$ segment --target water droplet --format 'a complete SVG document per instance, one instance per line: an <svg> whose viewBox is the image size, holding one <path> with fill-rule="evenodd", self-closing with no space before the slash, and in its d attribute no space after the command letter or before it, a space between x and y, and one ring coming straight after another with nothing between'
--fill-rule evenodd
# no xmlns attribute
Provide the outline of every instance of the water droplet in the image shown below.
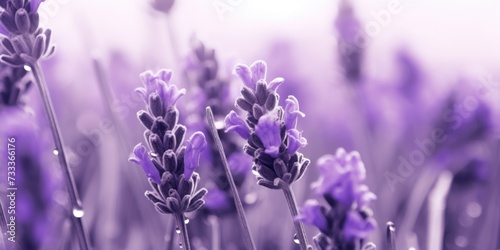
<svg viewBox="0 0 500 250"><path fill-rule="evenodd" d="M176 227L175 232L178 234L182 233L180 232L182 231L178 228L180 227Z"/></svg>
<svg viewBox="0 0 500 250"><path fill-rule="evenodd" d="M467 205L466 210L468 215L473 218L476 218L480 216L482 212L482 208L481 205L476 202L472 202Z"/></svg>
<svg viewBox="0 0 500 250"><path fill-rule="evenodd" d="M412 247L411 247L407 250L416 250L416 248Z"/></svg>
<svg viewBox="0 0 500 250"><path fill-rule="evenodd" d="M298 238L297 234L295 234L294 237L293 241L297 244L300 244L300 240Z"/></svg>
<svg viewBox="0 0 500 250"><path fill-rule="evenodd" d="M258 198L256 193L247 193L249 194L245 195L244 199L245 203L249 204L253 204L257 201L257 197Z"/></svg>
<svg viewBox="0 0 500 250"><path fill-rule="evenodd" d="M183 246L182 242L181 241L179 244L179 248L181 248L182 250Z"/></svg>
<svg viewBox="0 0 500 250"><path fill-rule="evenodd" d="M80 208L73 208L73 216L77 218L82 218L84 215L84 211Z"/></svg>
<svg viewBox="0 0 500 250"><path fill-rule="evenodd" d="M457 236L455 239L455 243L458 247L463 248L467 247L468 243L468 241L466 237L462 236Z"/></svg>
<svg viewBox="0 0 500 250"><path fill-rule="evenodd" d="M152 157L156 157L159 155L157 153L153 152L151 152L150 155Z"/></svg>
<svg viewBox="0 0 500 250"><path fill-rule="evenodd" d="M29 71L28 72L32 70L30 66L26 65L23 66L23 67L25 71Z"/></svg>
<svg viewBox="0 0 500 250"><path fill-rule="evenodd" d="M187 224L190 222L189 218L185 218L184 223Z"/></svg>
<svg viewBox="0 0 500 250"><path fill-rule="evenodd" d="M260 176L260 175L256 169L254 168L252 168L252 173L256 176Z"/></svg>
<svg viewBox="0 0 500 250"><path fill-rule="evenodd" d="M58 154L59 156L59 151L56 149L54 149L53 152L53 154L57 156Z"/></svg>
<svg viewBox="0 0 500 250"><path fill-rule="evenodd" d="M225 128L225 124L223 119L221 120L216 120L214 123L217 130L220 130Z"/></svg>

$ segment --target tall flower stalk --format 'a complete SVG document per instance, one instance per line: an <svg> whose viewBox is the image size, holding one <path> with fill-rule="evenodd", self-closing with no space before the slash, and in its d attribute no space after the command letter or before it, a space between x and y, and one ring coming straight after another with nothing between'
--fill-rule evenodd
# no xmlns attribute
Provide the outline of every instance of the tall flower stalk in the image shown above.
<svg viewBox="0 0 500 250"><path fill-rule="evenodd" d="M205 203L203 199L208 190L197 188L200 178L194 170L198 167L201 153L206 146L205 136L200 132L195 132L184 147L184 137L186 133L186 127L178 123L179 117L179 112L176 106L177 100L187 93L184 88L180 90L174 85L170 83L172 72L167 70L161 70L155 74L148 70L140 76L145 87L136 89L136 92L142 96L146 105L146 110L139 111L137 116L146 129L144 135L148 149L140 143L136 145L133 151L133 155L129 160L141 166L148 177L152 190L145 193L146 197L154 204L157 211L164 214L172 214L175 218L177 226L176 231L182 235L181 247L185 249L191 249L186 223L185 213L195 211L202 207Z"/></svg>
<svg viewBox="0 0 500 250"><path fill-rule="evenodd" d="M320 179L313 185L318 195L321 195L327 201L327 206L322 205L316 200L308 200L301 209L301 214L296 219L315 226L322 232L314 238L317 248L321 250L334 250L339 249L352 250L361 249L368 234L376 228L376 223L372 216L372 212L367 205L377 198L363 183L366 178L366 170L358 152L355 151L347 153L343 148L339 148L334 155L326 155L317 160L321 175Z"/></svg>
<svg viewBox="0 0 500 250"><path fill-rule="evenodd" d="M72 218L79 237L80 245L82 249L89 249L90 245L82 222L83 212L82 206L66 156L59 127L40 63L40 61L52 55L56 48L51 43L51 29L44 29L39 27L39 16L36 11L42 0L5 0L0 2L0 6L4 9L0 16L0 20L4 29L8 36L1 36L1 46L7 51L0 56L0 61L5 64L17 68L22 67L29 71L31 70L40 93L45 112L48 118L54 141L56 148L54 152L58 157L63 172L67 187L73 216Z"/></svg>
<svg viewBox="0 0 500 250"><path fill-rule="evenodd" d="M291 185L302 177L310 161L297 150L307 144L306 139L302 137L301 132L296 129L298 118L305 115L299 111L299 101L293 96L288 97L284 108L278 105L279 96L276 90L284 82L284 78L277 78L268 83L266 82L267 66L264 61L256 61L249 67L245 65L236 65L235 72L244 84L241 92L242 96L236 100L236 106L247 113L246 119L241 118L235 111L231 111L225 118L226 131L234 131L248 141L243 150L254 159L252 170L256 176L258 184L271 189L281 189L285 196L293 219L298 215L297 203ZM294 220L296 235L296 241L303 249L307 249L307 239L302 222Z"/></svg>

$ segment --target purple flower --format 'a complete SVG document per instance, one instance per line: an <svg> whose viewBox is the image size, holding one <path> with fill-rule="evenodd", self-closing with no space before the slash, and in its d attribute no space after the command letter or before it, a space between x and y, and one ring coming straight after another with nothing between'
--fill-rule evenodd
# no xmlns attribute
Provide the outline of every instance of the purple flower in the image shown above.
<svg viewBox="0 0 500 250"><path fill-rule="evenodd" d="M279 148L282 142L280 134L280 124L275 115L271 114L266 114L259 119L255 132L260 139L264 145L266 153L274 157L277 157L279 152Z"/></svg>
<svg viewBox="0 0 500 250"><path fill-rule="evenodd" d="M299 116L301 117L305 117L305 114L300 111L299 109L299 105L298 100L292 95L288 97L286 101L286 105L284 111L284 117L285 125L287 129L294 129L296 128Z"/></svg>
<svg viewBox="0 0 500 250"><path fill-rule="evenodd" d="M342 180L349 179L352 181L357 182L363 181L366 177L366 171L360 157L359 153L355 151L348 153L343 148L339 148L334 156L332 155L325 155L318 160L318 165L321 176L319 180L314 185L318 193L321 194L330 192L335 187L340 185Z"/></svg>
<svg viewBox="0 0 500 250"><path fill-rule="evenodd" d="M184 158L184 177L186 180L190 179L195 169L199 166L199 162L201 153L205 148L207 144L204 134L200 132L197 132L192 135L188 141L188 145L187 145Z"/></svg>
<svg viewBox="0 0 500 250"><path fill-rule="evenodd" d="M295 129L292 129L287 131L288 139L288 149L290 154L294 154L300 147L304 147L307 145L307 141L303 136L302 138L302 133Z"/></svg>
<svg viewBox="0 0 500 250"><path fill-rule="evenodd" d="M154 165L150 158L149 157L146 149L142 144L141 142L134 147L133 153L134 155L129 158L129 161L133 162L141 166L148 177L152 179L155 183L160 184L161 180L160 179L160 175L158 170Z"/></svg>
<svg viewBox="0 0 500 250"><path fill-rule="evenodd" d="M208 209L213 211L218 210L225 210L229 207L231 206L230 201L226 193L218 188L214 187L209 189L207 194L205 197L205 205Z"/></svg>
<svg viewBox="0 0 500 250"><path fill-rule="evenodd" d="M226 129L225 132L235 131L237 133L244 139L248 139L250 133L250 129L248 125L246 123L235 111L231 111L226 117L224 121Z"/></svg>
<svg viewBox="0 0 500 250"><path fill-rule="evenodd" d="M366 219L362 217L360 213L355 211L350 211L347 215L343 231L344 237L347 239L361 238L362 239L368 237L369 233L376 229L377 225L375 221L371 218Z"/></svg>
<svg viewBox="0 0 500 250"><path fill-rule="evenodd" d="M295 219L314 226L323 231L326 231L328 226L327 221L324 214L323 215L322 207L317 200L307 200L301 209L301 213Z"/></svg>
<svg viewBox="0 0 500 250"><path fill-rule="evenodd" d="M31 0L30 5L31 11L33 12L37 12L38 9L40 4L46 0Z"/></svg>
<svg viewBox="0 0 500 250"><path fill-rule="evenodd" d="M232 110L226 117L226 131L235 131L248 141L244 148L245 153L253 157L254 161L252 168L257 176L259 185L274 189L284 187L283 183L291 184L302 177L310 161L297 150L306 145L307 141L296 128L298 117L304 115L299 109L298 100L292 96L288 97L285 109L279 105L279 94L275 92L284 81L284 78L276 78L269 83L266 82L267 67L264 61L256 61L249 67L245 65L237 65L234 70L244 85L241 90L241 95L236 101L236 107L248 113L245 121Z"/></svg>
<svg viewBox="0 0 500 250"><path fill-rule="evenodd" d="M162 100L165 108L171 106L175 106L178 99L186 94L186 89L181 89L179 90L176 85L170 83L172 75L172 72L168 70L160 70L155 74L151 71L147 71L141 74L140 76L145 88L137 88L135 91L141 95L146 103L147 104L151 95L156 93Z"/></svg>

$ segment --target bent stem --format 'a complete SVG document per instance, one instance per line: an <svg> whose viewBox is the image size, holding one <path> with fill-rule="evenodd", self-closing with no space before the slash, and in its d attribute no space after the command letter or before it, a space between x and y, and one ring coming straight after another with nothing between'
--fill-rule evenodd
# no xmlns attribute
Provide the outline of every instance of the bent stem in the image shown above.
<svg viewBox="0 0 500 250"><path fill-rule="evenodd" d="M185 222L184 214L176 214L175 216L177 224L178 230L180 230L180 232L182 240L182 244L181 248L188 250L192 250L191 249L188 232L187 230L187 226Z"/></svg>
<svg viewBox="0 0 500 250"><path fill-rule="evenodd" d="M307 249L307 238L303 224L299 221L294 220L299 214L297 205L293 191L290 185L284 185L282 188L289 208L292 216L292 220L293 220L296 232L297 238L300 242L298 243L303 250Z"/></svg>
<svg viewBox="0 0 500 250"><path fill-rule="evenodd" d="M230 186L232 193L235 206L237 210L239 222L242 229L247 249L256 250L255 245L251 235L249 227L244 210L237 188L232 175L230 171L226 156L219 136L215 125L214 116L212 111L210 107L207 107L206 110L207 119L209 127L222 161L224 170Z"/></svg>
<svg viewBox="0 0 500 250"><path fill-rule="evenodd" d="M66 156L65 150L63 144L59 127L49 93L46 84L43 72L39 63L35 61L31 66L36 85L38 86L45 112L49 121L50 127L57 152L57 154L61 167L70 199L72 219L78 235L81 249L86 250L90 249L90 246L88 238L82 222L82 211L83 213L81 202L76 187ZM78 214L74 214L76 210Z"/></svg>

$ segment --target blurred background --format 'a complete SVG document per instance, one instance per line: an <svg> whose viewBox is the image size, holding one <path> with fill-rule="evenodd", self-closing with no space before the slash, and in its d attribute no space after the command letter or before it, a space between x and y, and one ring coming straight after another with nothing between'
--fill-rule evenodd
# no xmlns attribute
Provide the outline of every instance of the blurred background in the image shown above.
<svg viewBox="0 0 500 250"><path fill-rule="evenodd" d="M496 249L500 247L499 155L500 53L500 2L481 0L436 1L424 0L331 1L279 0L190 0L186 1L147 0L48 0L39 7L41 25L52 29L57 54L42 64L85 211L83 220L95 249L177 249L168 245L173 229L168 216L158 214L144 196L144 191L150 189L142 169L126 161L135 144L143 140L143 129L135 114L144 107L144 103L133 91L142 85L138 75L146 70L173 69L173 83L187 89L188 95L180 100L181 118L191 132L204 127L204 108L204 70L210 70L226 85L218 103L227 112L232 109L242 83L231 72L237 63L249 64L260 59L268 63L268 79L283 77L285 82L280 89L282 103L288 95L296 96L306 117L299 121L299 127L309 144L302 151L312 162L305 176L294 185L299 204L315 196L310 185L320 177L316 167L316 160L324 154L334 154L338 147L359 151L367 170L367 184L378 198L371 206L379 227L368 239L384 250L385 223L392 220L396 224L398 249ZM18 202L27 204L19 225L20 238L19 249L78 249L64 208L67 198L50 134L36 88L31 88L25 99L32 116L1 112L3 135L16 134L24 159L22 185L27 187ZM240 188L257 249L294 249L298 247L293 241L293 227L282 193L257 186L249 167L240 171ZM209 208L198 213L189 215L193 249L213 249L213 231L220 232L221 249L242 249L235 212ZM207 152L199 171L210 173L211 156ZM201 51L215 51L215 58L200 56ZM314 227L307 227L310 237L318 233ZM205 187L213 182L206 178ZM2 193L6 185L2 177Z"/></svg>

